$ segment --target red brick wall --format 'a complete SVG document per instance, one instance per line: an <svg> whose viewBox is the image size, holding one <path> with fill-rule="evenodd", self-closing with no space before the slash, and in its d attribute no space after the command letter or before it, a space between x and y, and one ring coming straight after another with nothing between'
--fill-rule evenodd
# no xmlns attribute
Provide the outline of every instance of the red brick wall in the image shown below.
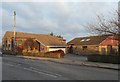
<svg viewBox="0 0 120 82"><path fill-rule="evenodd" d="M87 48L83 49L83 46L81 45L82 46L78 45L77 46L73 46L73 52L74 54L85 55L95 54L99 54L99 46L97 45L87 45Z"/></svg>

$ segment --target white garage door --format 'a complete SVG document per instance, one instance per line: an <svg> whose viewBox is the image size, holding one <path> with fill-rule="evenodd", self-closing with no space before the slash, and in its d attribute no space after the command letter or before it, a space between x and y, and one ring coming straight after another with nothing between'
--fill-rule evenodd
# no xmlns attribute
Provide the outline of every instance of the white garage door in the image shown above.
<svg viewBox="0 0 120 82"><path fill-rule="evenodd" d="M63 53L66 53L66 49L64 48L49 48L49 52L50 51L62 50L65 52Z"/></svg>

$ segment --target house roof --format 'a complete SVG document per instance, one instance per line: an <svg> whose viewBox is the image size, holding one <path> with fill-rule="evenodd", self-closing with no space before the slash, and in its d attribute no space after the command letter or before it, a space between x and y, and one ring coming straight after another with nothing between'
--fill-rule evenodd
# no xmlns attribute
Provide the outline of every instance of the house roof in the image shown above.
<svg viewBox="0 0 120 82"><path fill-rule="evenodd" d="M114 36L108 36L105 40L100 43L100 46L104 46L108 45L117 46L118 44L118 37Z"/></svg>
<svg viewBox="0 0 120 82"><path fill-rule="evenodd" d="M85 37L81 37L75 38L66 44L80 45L98 45L110 35L101 35L99 36L93 36Z"/></svg>
<svg viewBox="0 0 120 82"><path fill-rule="evenodd" d="M28 33L20 32L16 32L16 37L20 37L23 38L21 37L25 38L23 37L27 38L25 37L30 38L35 38L36 39L43 44L47 46L66 46L66 42L64 42L60 41L58 37L52 36L48 34L36 34ZM14 33L9 31L7 31L4 36L3 39L4 40L6 38L12 38L14 35Z"/></svg>

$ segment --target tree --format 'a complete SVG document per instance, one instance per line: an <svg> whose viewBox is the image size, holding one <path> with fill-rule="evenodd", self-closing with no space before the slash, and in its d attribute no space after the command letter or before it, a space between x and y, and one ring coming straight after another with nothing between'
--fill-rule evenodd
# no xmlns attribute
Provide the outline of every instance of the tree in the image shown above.
<svg viewBox="0 0 120 82"><path fill-rule="evenodd" d="M57 35L58 38L64 38L60 35Z"/></svg>
<svg viewBox="0 0 120 82"><path fill-rule="evenodd" d="M38 49L39 45L38 47L39 44L32 38L27 38L25 42L23 44L24 48L23 46L23 49L32 50L35 48L36 49Z"/></svg>
<svg viewBox="0 0 120 82"><path fill-rule="evenodd" d="M54 36L53 32L51 32L50 35L53 36Z"/></svg>
<svg viewBox="0 0 120 82"><path fill-rule="evenodd" d="M91 32L89 33L100 34L111 34L117 37L118 40L120 41L120 12L116 11L115 10L114 18L112 18L106 19L105 16L101 15L97 15L97 22L95 23L88 23L85 25L84 25L87 29L87 31ZM119 47L118 50L119 53L117 54L120 54L120 42L118 44Z"/></svg>
<svg viewBox="0 0 120 82"><path fill-rule="evenodd" d="M54 35L54 33L52 31L50 34L51 36L55 36L59 38L63 38L62 35Z"/></svg>
<svg viewBox="0 0 120 82"><path fill-rule="evenodd" d="M99 16L101 15L97 15L97 22L92 24L93 23L88 23L88 24L84 26L87 27L87 30L92 33L99 34L114 34L115 35L120 34L120 21L119 23L120 19L119 21L120 14L120 12L119 14L116 10L117 13L116 13L114 18L108 19L106 19L103 15Z"/></svg>

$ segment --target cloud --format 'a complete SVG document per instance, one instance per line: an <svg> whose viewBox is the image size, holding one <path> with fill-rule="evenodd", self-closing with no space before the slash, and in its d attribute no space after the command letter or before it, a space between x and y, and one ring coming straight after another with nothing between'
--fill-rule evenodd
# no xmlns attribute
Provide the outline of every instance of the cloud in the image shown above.
<svg viewBox="0 0 120 82"><path fill-rule="evenodd" d="M118 2L120 0L88 0L90 1L86 0L2 0L2 2Z"/></svg>
<svg viewBox="0 0 120 82"><path fill-rule="evenodd" d="M12 31L13 29L13 11L15 10L17 14L17 31L29 32L36 33L42 33L46 34L52 32L53 32L57 35L61 34L67 41L75 37L84 36L90 35L86 32L86 31L84 27L82 25L88 22L95 22L96 20L95 21L96 14L102 13L106 16L108 16L109 13L108 12L114 8L116 9L117 7L117 3L109 2L26 2L28 3L22 2L4 2L2 6L2 23L3 33L4 33L9 30Z"/></svg>

